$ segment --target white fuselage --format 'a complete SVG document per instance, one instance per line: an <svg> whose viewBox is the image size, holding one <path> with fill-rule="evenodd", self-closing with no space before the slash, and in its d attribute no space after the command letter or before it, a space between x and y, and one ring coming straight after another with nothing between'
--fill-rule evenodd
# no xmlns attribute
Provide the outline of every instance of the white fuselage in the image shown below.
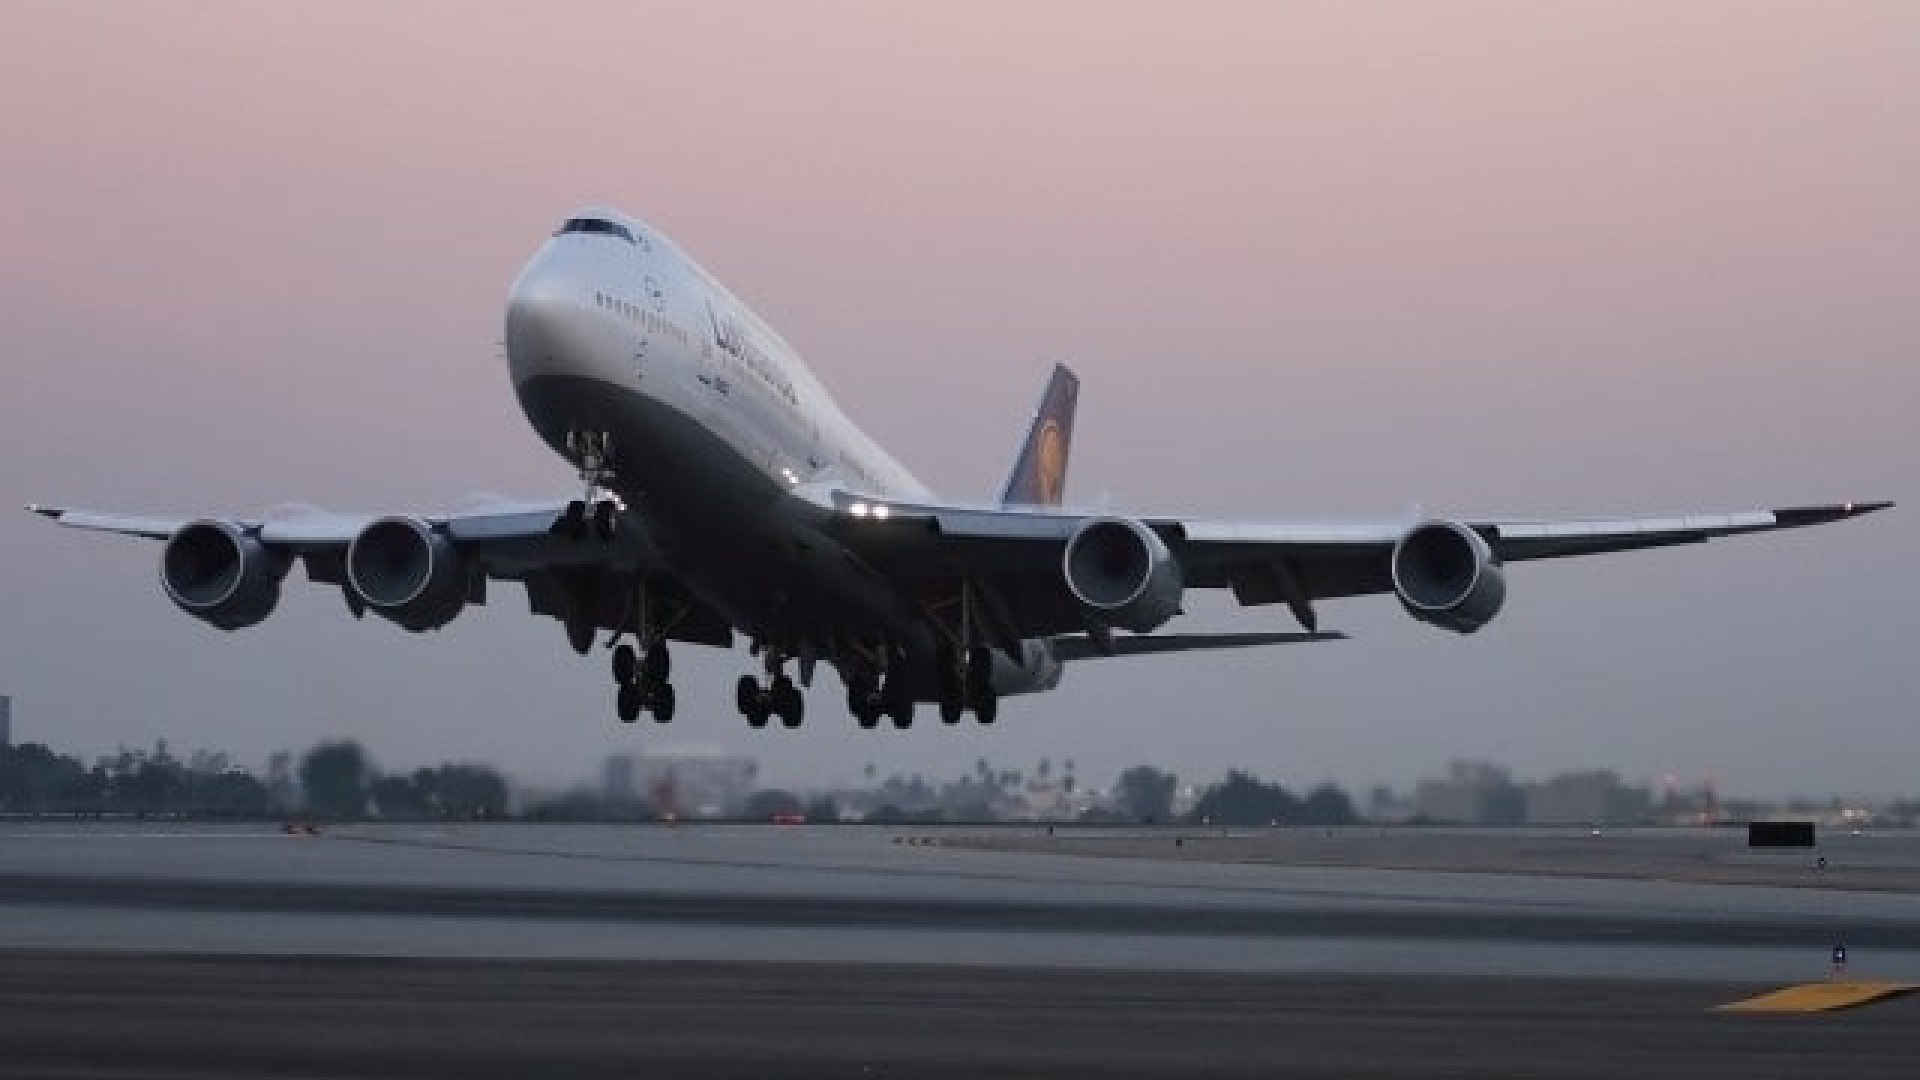
<svg viewBox="0 0 1920 1080"><path fill-rule="evenodd" d="M837 627L868 626L882 637L924 625L915 600L861 567L789 497L802 486L842 489L882 500L930 499L930 491L850 421L786 342L666 237L633 217L592 208L578 213L537 251L512 286L506 318L506 353L515 388L529 421L552 448L579 468L589 465L583 432L605 437L606 483L638 515L661 564L740 630L756 640L820 640ZM1018 660L998 658L994 681L1008 694L1056 685L1060 670L1043 643L1034 642ZM934 642L923 639L898 643L928 661Z"/></svg>
<svg viewBox="0 0 1920 1080"><path fill-rule="evenodd" d="M626 232L561 232L547 240L513 284L509 302L507 352L516 389L545 377L584 379L641 396L702 425L774 487L828 482L893 500L929 496L926 488L848 419L784 340L666 237L635 219L607 211L586 210L570 220L609 222ZM555 447L579 465L578 454L562 445Z"/></svg>

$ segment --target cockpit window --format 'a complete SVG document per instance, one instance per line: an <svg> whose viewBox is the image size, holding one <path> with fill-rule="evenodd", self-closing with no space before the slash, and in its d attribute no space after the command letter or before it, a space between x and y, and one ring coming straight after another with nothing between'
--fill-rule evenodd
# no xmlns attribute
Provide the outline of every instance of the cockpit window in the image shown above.
<svg viewBox="0 0 1920 1080"><path fill-rule="evenodd" d="M590 217L579 217L566 220L555 234L585 233L611 235L619 237L631 244L636 242L632 232L622 224L607 219Z"/></svg>

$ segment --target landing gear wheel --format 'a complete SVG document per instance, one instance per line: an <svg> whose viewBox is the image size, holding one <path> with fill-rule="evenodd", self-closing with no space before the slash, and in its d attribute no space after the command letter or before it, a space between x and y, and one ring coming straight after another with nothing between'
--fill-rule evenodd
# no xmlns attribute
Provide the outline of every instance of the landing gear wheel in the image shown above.
<svg viewBox="0 0 1920 1080"><path fill-rule="evenodd" d="M970 653L965 677L967 702L972 708L979 723L986 725L992 725L997 718L998 696L992 684L992 651L986 648L976 648Z"/></svg>
<svg viewBox="0 0 1920 1080"><path fill-rule="evenodd" d="M656 724L667 724L672 721L676 708L676 694L671 684L662 681L655 689L651 697L651 711Z"/></svg>
<svg viewBox="0 0 1920 1080"><path fill-rule="evenodd" d="M637 720L642 708L642 696L639 686L630 683L620 685L617 694L617 712L620 722L624 724L633 724Z"/></svg>
<svg viewBox="0 0 1920 1080"><path fill-rule="evenodd" d="M594 505L592 515L593 532L602 542L613 543L618 536L619 508L612 500L602 500Z"/></svg>
<svg viewBox="0 0 1920 1080"><path fill-rule="evenodd" d="M937 660L937 669L939 673L938 695L937 699L941 721L948 726L958 724L964 713L966 705L965 689L966 683L966 672L957 661L953 650L942 647Z"/></svg>
<svg viewBox="0 0 1920 1080"><path fill-rule="evenodd" d="M671 671L670 654L664 640L657 640L646 648L644 668L649 677L665 681L670 678Z"/></svg>
<svg viewBox="0 0 1920 1080"><path fill-rule="evenodd" d="M993 725L997 718L998 696L989 689L985 695L975 701L974 710L977 721L983 725Z"/></svg>
<svg viewBox="0 0 1920 1080"><path fill-rule="evenodd" d="M736 703L738 711L746 718L750 727L757 729L765 728L770 714L767 700L758 682L750 676L742 676L736 684Z"/></svg>
<svg viewBox="0 0 1920 1080"><path fill-rule="evenodd" d="M904 730L912 727L914 710L914 701L910 692L903 686L894 685L894 681L889 679L888 684L882 691L882 703L883 711L896 729Z"/></svg>
<svg viewBox="0 0 1920 1080"><path fill-rule="evenodd" d="M612 671L614 682L624 686L638 681L638 658L632 645L623 641L615 649L612 655Z"/></svg>
<svg viewBox="0 0 1920 1080"><path fill-rule="evenodd" d="M862 729L871 729L877 726L882 710L877 691L877 682L871 675L855 675L848 678L847 709Z"/></svg>
<svg viewBox="0 0 1920 1080"><path fill-rule="evenodd" d="M563 515L554 524L553 531L564 538L578 542L586 539L589 529L587 517L588 511L585 503L578 500L569 502Z"/></svg>
<svg viewBox="0 0 1920 1080"><path fill-rule="evenodd" d="M584 656L591 652L598 629L590 618L569 616L565 622L565 629L570 647L579 655Z"/></svg>
<svg viewBox="0 0 1920 1080"><path fill-rule="evenodd" d="M767 702L771 712L779 717L783 726L791 729L801 727L804 715L804 702L798 688L790 678L782 674L774 680L767 696Z"/></svg>

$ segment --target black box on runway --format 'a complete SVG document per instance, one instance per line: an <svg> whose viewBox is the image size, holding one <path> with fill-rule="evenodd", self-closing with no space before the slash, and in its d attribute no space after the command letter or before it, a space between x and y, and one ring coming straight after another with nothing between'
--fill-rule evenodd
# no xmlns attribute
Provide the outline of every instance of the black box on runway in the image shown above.
<svg viewBox="0 0 1920 1080"><path fill-rule="evenodd" d="M1748 847L1753 848L1811 848L1815 846L1815 823L1811 821L1756 821L1748 823Z"/></svg>

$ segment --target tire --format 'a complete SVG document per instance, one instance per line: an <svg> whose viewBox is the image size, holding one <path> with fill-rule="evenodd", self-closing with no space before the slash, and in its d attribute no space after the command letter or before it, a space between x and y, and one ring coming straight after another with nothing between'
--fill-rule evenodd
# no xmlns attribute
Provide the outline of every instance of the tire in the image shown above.
<svg viewBox="0 0 1920 1080"><path fill-rule="evenodd" d="M671 666L670 653L664 640L657 640L646 649L644 669L649 677L664 681L669 680L671 676Z"/></svg>
<svg viewBox="0 0 1920 1080"><path fill-rule="evenodd" d="M656 687L651 704L651 710L654 721L662 725L671 723L677 706L675 691L671 684L663 682Z"/></svg>
<svg viewBox="0 0 1920 1080"><path fill-rule="evenodd" d="M964 712L964 703L955 695L944 695L939 703L939 710L942 723L950 726L959 724Z"/></svg>
<svg viewBox="0 0 1920 1080"><path fill-rule="evenodd" d="M579 655L585 656L592 650L597 630L595 623L590 619L582 617L569 617L564 624L570 647Z"/></svg>
<svg viewBox="0 0 1920 1080"><path fill-rule="evenodd" d="M762 698L761 689L757 681L752 676L741 676L736 685L736 707L741 714L750 717L761 707Z"/></svg>
<svg viewBox="0 0 1920 1080"><path fill-rule="evenodd" d="M990 690L975 701L974 708L976 719L982 725L992 725L997 721L998 697Z"/></svg>
<svg viewBox="0 0 1920 1080"><path fill-rule="evenodd" d="M642 695L639 687L627 682L619 687L616 700L617 714L621 724L631 724L637 721L642 705Z"/></svg>
<svg viewBox="0 0 1920 1080"><path fill-rule="evenodd" d="M772 712L779 717L784 727L791 729L800 727L804 718L804 701L797 687L791 679L784 675L775 678L769 693L769 702Z"/></svg>
<svg viewBox="0 0 1920 1080"><path fill-rule="evenodd" d="M564 538L574 542L583 542L590 532L586 505L578 499L569 503L565 512L553 528Z"/></svg>
<svg viewBox="0 0 1920 1080"><path fill-rule="evenodd" d="M638 661L633 645L623 642L615 648L612 657L612 668L613 678L616 683L624 686L638 681Z"/></svg>

